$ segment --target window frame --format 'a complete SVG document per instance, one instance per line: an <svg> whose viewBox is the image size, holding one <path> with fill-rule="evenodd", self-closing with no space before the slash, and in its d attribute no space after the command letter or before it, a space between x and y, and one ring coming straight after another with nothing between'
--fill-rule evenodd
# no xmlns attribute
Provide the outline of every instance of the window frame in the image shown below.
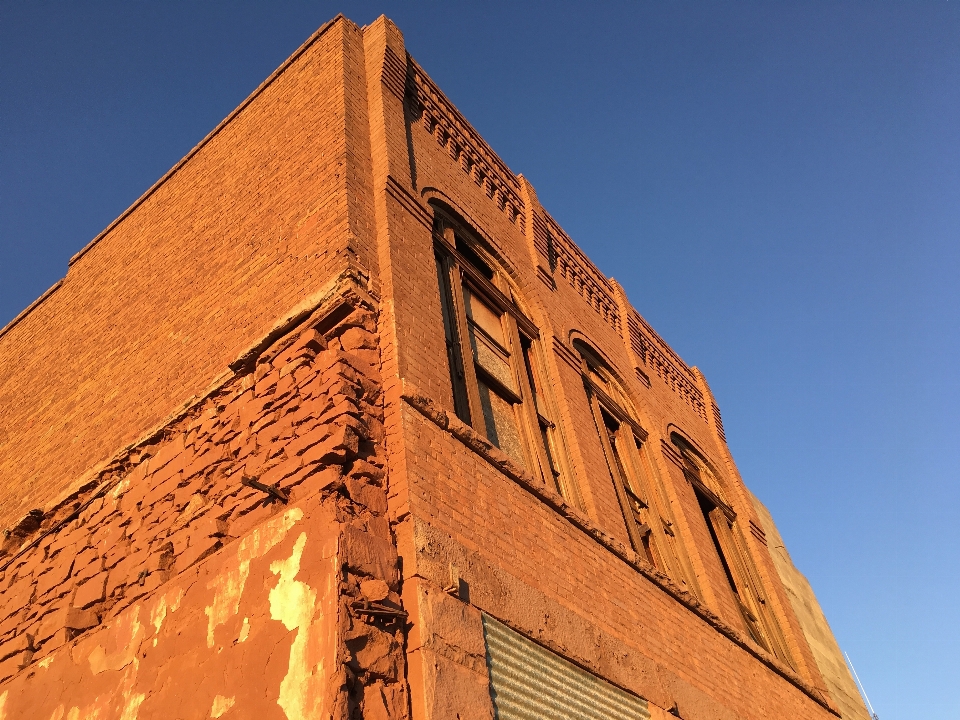
<svg viewBox="0 0 960 720"><path fill-rule="evenodd" d="M615 387L622 394L623 390L603 363L580 341L574 344L581 358L581 372L586 393L606 461L633 549L655 568L673 579L696 597L700 597L700 590L694 573L675 530L676 522L669 510L669 502L659 477L651 466L646 450L648 434L626 409L594 380L593 376ZM612 432L604 417L604 413L619 425Z"/></svg>
<svg viewBox="0 0 960 720"><path fill-rule="evenodd" d="M725 500L719 479L709 463L683 438L675 433L671 439L684 462L683 473L693 490L725 574L749 635L759 645L790 666L794 664L778 619L767 601L763 584L742 534L735 510Z"/></svg>
<svg viewBox="0 0 960 720"><path fill-rule="evenodd" d="M568 463L554 405L544 382L547 376L539 348L540 333L537 327L520 309L512 297L512 290L467 228L438 211L435 216L434 249L439 278L444 327L456 415L493 445L499 447L488 431L487 424L490 420L484 412L481 396L481 383L510 405L518 434L522 459L518 463L568 500L580 506L579 495ZM509 387L480 364L471 342L471 329L506 353L514 388ZM500 316L506 347L468 316L465 291ZM458 241L490 269L491 277L487 277L458 247ZM519 460L504 448L500 448L514 460ZM535 387L539 378L543 387Z"/></svg>

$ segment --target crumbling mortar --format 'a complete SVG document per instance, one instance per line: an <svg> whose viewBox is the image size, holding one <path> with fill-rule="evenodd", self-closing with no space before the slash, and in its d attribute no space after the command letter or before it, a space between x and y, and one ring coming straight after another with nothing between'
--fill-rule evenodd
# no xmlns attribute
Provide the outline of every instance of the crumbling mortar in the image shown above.
<svg viewBox="0 0 960 720"><path fill-rule="evenodd" d="M47 522L30 542L19 547L0 572L5 578L7 570L37 563L26 556L32 549L42 544L42 560L55 559L56 553L78 552L89 545L90 533L76 534L81 527L96 530L113 515L118 517L121 538L147 528L158 534L147 545L151 552L141 559L141 564L151 556L157 556L155 569L140 575L138 584L116 586L104 601L90 606L99 620L114 616L144 595L140 590L154 574L160 582L149 581L153 592L173 575L177 557L168 538L206 514L212 505L223 519L232 512L224 507L229 496L238 496L240 491L226 492L230 480L239 468L228 460L219 460L199 474L177 470L175 485L190 490L179 496L175 510L190 515L186 517L157 511L155 518L140 520L135 513L145 508L143 499L133 502L127 494L136 486L124 483L139 469L141 483L151 473L170 462L192 462L196 457L191 447L201 447L219 432L217 422L210 422L204 431L197 428L212 419L210 406L200 403L189 412L181 413L178 427L151 434L142 446L127 449L126 455L116 460L97 478L84 485L83 490L92 493L84 497L82 492L75 492L54 505L43 517ZM369 364L352 358L348 353L339 350L329 358L333 376L339 379L346 396L360 399L359 410L374 415L377 422L382 422L382 396L374 380L379 374L379 365L368 368L373 377L357 370ZM368 422L358 422L358 430L363 437L354 456L347 455L334 492L325 492L325 497L336 496L348 506L351 517L370 518L366 524L372 522L373 513L343 493L346 474L361 464L369 476L363 479L364 486L381 487L373 480L384 464L377 456L380 444L368 439ZM160 438L180 443L184 449L180 454L164 458L162 464L153 468L140 465L161 451L170 452ZM208 556L236 538L230 535L219 540L202 557ZM217 390L217 398L228 398L230 385L224 382ZM55 547L56 537L62 537L69 531L71 542ZM203 498L203 504L189 512L185 509L198 496ZM208 397L222 413L229 403L221 404L209 392ZM166 493L152 509L156 508L165 500L169 503L176 493ZM252 513L266 503L255 503L244 511L244 515ZM299 407L300 401L292 389L291 404ZM84 631L68 632L67 642ZM234 377L240 386L247 376ZM71 585L66 592L73 598L75 590ZM273 457L286 458L286 452L279 452ZM203 488L199 493L191 488L196 484ZM136 489L140 496L151 489ZM260 421L260 430L271 423ZM137 555L124 552L123 556L127 558ZM185 547L192 547L194 542L188 541ZM111 502L105 502L109 493ZM310 495L295 498L301 500Z"/></svg>

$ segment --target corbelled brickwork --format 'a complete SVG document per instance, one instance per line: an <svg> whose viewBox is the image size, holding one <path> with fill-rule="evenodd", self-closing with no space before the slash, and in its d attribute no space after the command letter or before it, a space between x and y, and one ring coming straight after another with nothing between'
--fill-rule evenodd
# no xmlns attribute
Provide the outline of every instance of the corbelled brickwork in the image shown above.
<svg viewBox="0 0 960 720"><path fill-rule="evenodd" d="M659 720L750 720L857 717L854 699L837 700L832 671L807 638L822 640L825 624L808 627L817 613L796 613L768 545L764 524L728 450L718 407L701 371L685 364L542 207L530 180L511 171L406 51L402 34L386 17L363 29L339 17L319 30L235 112L72 262L66 278L0 333L0 517L8 528L0 553L0 719L266 718L352 720L436 720L505 717L483 629L493 620L589 672ZM561 686L528 701L568 701Z"/></svg>

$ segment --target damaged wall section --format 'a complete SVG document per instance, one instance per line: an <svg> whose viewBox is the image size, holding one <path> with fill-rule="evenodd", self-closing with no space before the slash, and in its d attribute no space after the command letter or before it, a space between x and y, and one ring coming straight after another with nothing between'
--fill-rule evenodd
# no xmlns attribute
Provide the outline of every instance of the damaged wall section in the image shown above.
<svg viewBox="0 0 960 720"><path fill-rule="evenodd" d="M407 716L402 610L397 555L386 513L383 413L377 335L377 303L348 272L312 306L285 321L231 366L234 371L159 431L124 451L68 497L27 515L5 535L0 574L0 718L62 718L241 717L401 718Z"/></svg>

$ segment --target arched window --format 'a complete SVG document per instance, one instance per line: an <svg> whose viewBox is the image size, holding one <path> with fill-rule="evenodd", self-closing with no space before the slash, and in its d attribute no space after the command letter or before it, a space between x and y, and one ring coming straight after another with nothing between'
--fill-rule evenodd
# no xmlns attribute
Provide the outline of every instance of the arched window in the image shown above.
<svg viewBox="0 0 960 720"><path fill-rule="evenodd" d="M692 486L709 533L730 587L738 605L748 632L756 642L790 665L791 661L780 626L767 602L760 579L736 522L737 514L727 501L721 477L690 442L677 433L673 433L671 439L683 458L685 476Z"/></svg>
<svg viewBox="0 0 960 720"><path fill-rule="evenodd" d="M465 225L437 208L434 223L435 252L443 311L443 320L456 415L520 465L541 476L546 483L572 501L579 504L569 468L565 460L552 402L548 395L543 362L538 349L539 330L521 309L515 293L479 240Z"/></svg>
<svg viewBox="0 0 960 720"><path fill-rule="evenodd" d="M634 550L660 571L668 575L695 595L699 595L694 576L678 538L665 489L650 464L645 445L647 433L635 419L636 415L631 402L610 368L593 349L579 339L573 343L581 358L581 369L585 387L608 466Z"/></svg>

